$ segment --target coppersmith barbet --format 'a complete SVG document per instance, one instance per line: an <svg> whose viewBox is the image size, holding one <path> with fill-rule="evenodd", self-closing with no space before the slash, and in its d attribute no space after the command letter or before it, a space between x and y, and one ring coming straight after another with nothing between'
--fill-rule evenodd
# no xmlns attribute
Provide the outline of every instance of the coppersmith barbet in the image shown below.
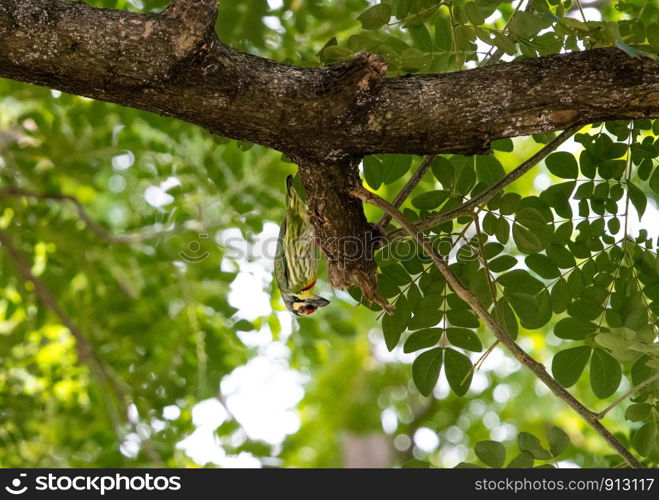
<svg viewBox="0 0 659 500"><path fill-rule="evenodd" d="M328 300L314 294L313 289L316 283L318 271L318 259L314 233L308 217L304 201L293 184L293 176L288 176L286 180L287 197L286 202L286 212L280 229L274 266L274 274L282 297L288 309L296 315L310 315L319 308L329 304Z"/></svg>

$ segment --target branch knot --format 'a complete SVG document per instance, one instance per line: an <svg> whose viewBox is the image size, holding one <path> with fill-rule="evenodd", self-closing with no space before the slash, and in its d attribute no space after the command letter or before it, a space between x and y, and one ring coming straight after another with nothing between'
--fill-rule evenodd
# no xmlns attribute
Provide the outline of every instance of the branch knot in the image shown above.
<svg viewBox="0 0 659 500"><path fill-rule="evenodd" d="M214 34L214 30L218 9L217 0L174 0L161 14L161 21L172 23L176 28L172 37L173 50L177 59L182 60L208 42Z"/></svg>

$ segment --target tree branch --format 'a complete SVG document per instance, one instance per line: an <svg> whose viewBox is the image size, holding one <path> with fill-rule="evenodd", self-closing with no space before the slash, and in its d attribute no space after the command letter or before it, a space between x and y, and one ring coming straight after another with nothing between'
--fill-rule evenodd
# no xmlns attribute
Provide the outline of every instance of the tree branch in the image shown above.
<svg viewBox="0 0 659 500"><path fill-rule="evenodd" d="M313 158L334 159L342 156L375 153L453 153L474 154L487 152L492 139L548 132L599 121L659 116L659 67L650 59L631 58L618 49L600 49L541 57L453 73L382 79L386 66L377 56L359 54L353 60L324 68L303 68L285 65L234 50L220 43L211 28L216 11L215 0L178 1L160 14L141 14L93 8L83 3L60 0L0 0L0 76L145 110L191 122L218 134ZM366 90L367 104L358 96Z"/></svg>
<svg viewBox="0 0 659 500"><path fill-rule="evenodd" d="M402 204L410 195L428 170L437 156L435 155L428 155L422 162L417 170L397 195L392 202L393 207L399 208ZM378 222L377 225L384 229L388 225L391 220L391 216L385 213Z"/></svg>
<svg viewBox="0 0 659 500"><path fill-rule="evenodd" d="M619 453L631 467L642 468L640 463L598 420L598 415L589 410L549 375L544 366L536 361L524 351L489 313L474 294L465 287L451 269L421 232L405 219L401 212L385 200L361 186L355 186L352 192L356 197L379 208L397 221L422 248L445 278L447 282L459 297L468 304L494 334L497 340L507 348L515 357L518 361L529 369L559 398L569 405Z"/></svg>
<svg viewBox="0 0 659 500"><path fill-rule="evenodd" d="M424 231L439 225L463 215L470 215L480 205L486 203L498 193L518 179L543 160L563 143L575 134L581 127L577 126L568 129L564 131L499 181L461 205L452 209L427 216L413 223L417 231ZM404 236L409 233L403 228L389 232L385 237L389 243Z"/></svg>
<svg viewBox="0 0 659 500"><path fill-rule="evenodd" d="M632 395L637 392L659 379L659 372L640 383L631 389L612 403L606 408L598 414L597 413L597 418L600 419L604 418L610 411Z"/></svg>

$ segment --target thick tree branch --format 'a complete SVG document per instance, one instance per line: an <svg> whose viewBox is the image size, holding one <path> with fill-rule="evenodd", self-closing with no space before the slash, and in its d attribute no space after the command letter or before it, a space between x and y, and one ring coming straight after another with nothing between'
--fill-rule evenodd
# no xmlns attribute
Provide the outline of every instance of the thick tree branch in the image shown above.
<svg viewBox="0 0 659 500"><path fill-rule="evenodd" d="M359 55L354 60L325 68L299 68L234 51L220 43L212 30L216 0L178 1L160 14L141 14L94 8L82 3L59 0L0 0L0 77L11 78L182 119L201 126L213 133L319 158L392 152L424 154L445 152L470 154L486 152L492 139L546 132L598 121L659 116L659 67L649 59L633 59L614 48L548 56L453 73L381 80L386 67L377 56ZM368 95L368 106L359 94Z"/></svg>
<svg viewBox="0 0 659 500"><path fill-rule="evenodd" d="M311 222L314 227L320 248L329 261L328 280L332 286L343 289L356 285L360 287L365 298L380 305L387 311L391 311L391 306L377 294L376 267L374 252L382 235L376 226L368 223L364 214L361 201L349 194L353 187L362 184L359 176L357 159L348 159L344 161L319 163L303 158L297 160L301 179L309 195L307 203Z"/></svg>
<svg viewBox="0 0 659 500"><path fill-rule="evenodd" d="M589 410L549 375L544 366L536 361L519 346L500 324L487 310L473 293L463 285L447 263L437 252L424 235L415 228L402 214L399 210L383 199L359 185L353 189L353 195L365 202L372 204L391 216L413 237L432 261L458 296L468 304L494 334L497 340L507 348L515 357L518 361L532 371L557 397L561 399L571 407L619 453L631 467L642 468L640 463L619 440L608 431L598 420L598 415Z"/></svg>

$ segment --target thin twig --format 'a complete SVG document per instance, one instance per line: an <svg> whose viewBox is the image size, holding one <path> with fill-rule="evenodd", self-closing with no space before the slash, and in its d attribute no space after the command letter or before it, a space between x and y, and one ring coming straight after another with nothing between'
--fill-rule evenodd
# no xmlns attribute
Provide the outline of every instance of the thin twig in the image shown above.
<svg viewBox="0 0 659 500"><path fill-rule="evenodd" d="M479 248L480 258L482 262L488 285L493 303L493 308L497 321L502 324L502 320L496 297L496 288L492 278L484 248L482 234L477 213L473 218L475 224ZM486 351L471 368L461 383L464 383L471 374L478 370L485 360L498 344L498 340L496 340Z"/></svg>
<svg viewBox="0 0 659 500"><path fill-rule="evenodd" d="M651 377L640 383L631 389L626 393L620 397L597 415L597 419L601 419L613 409L629 397L655 381L659 379L659 373L657 373Z"/></svg>
<svg viewBox="0 0 659 500"><path fill-rule="evenodd" d="M431 166L437 155L430 155L425 157L417 170L412 177L411 177L392 202L393 207L399 208L409 196ZM386 212L378 222L377 225L384 229L388 225L391 220L391 218Z"/></svg>
<svg viewBox="0 0 659 500"><path fill-rule="evenodd" d="M404 217L400 211L385 200L361 186L357 186L351 194L356 197L379 208L393 217L404 229L419 244L432 260L435 265L458 296L469 305L491 330L499 342L505 346L519 362L531 370L554 394L565 402L572 408L618 452L632 468L642 468L641 464L622 443L599 422L596 414L588 409L564 388L545 370L544 366L535 360L518 345L507 332L489 313L474 294L464 286L458 278L421 232Z"/></svg>
<svg viewBox="0 0 659 500"><path fill-rule="evenodd" d="M543 160L579 130L582 126L574 126L564 131L541 149L495 184L480 193L461 205L452 209L442 212L430 215L414 222L414 229L421 232L444 223L457 217L470 214L477 206L485 203L506 187L522 176ZM390 243L395 240L406 236L406 231L402 228L389 232L385 237L386 241Z"/></svg>

